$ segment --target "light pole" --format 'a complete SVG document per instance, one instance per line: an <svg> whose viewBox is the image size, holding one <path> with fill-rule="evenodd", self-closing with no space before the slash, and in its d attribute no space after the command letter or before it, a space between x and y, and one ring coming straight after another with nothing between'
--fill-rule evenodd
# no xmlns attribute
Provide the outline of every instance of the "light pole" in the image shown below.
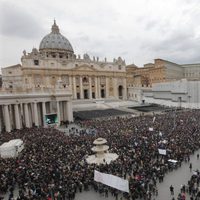
<svg viewBox="0 0 200 200"><path fill-rule="evenodd" d="M178 97L180 104L179 108L181 109L181 107L182 97Z"/></svg>
<svg viewBox="0 0 200 200"><path fill-rule="evenodd" d="M190 101L191 95L188 95L188 108L191 108L190 103Z"/></svg>

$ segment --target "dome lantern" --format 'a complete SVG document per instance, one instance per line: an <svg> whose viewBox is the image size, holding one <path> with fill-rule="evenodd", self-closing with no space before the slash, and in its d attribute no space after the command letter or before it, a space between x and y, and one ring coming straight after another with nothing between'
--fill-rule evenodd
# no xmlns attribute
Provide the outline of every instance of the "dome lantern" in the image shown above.
<svg viewBox="0 0 200 200"><path fill-rule="evenodd" d="M57 34L59 33L59 28L57 24L56 25L56 20L54 20L54 24L52 26L52 30L51 28L52 32L52 33Z"/></svg>

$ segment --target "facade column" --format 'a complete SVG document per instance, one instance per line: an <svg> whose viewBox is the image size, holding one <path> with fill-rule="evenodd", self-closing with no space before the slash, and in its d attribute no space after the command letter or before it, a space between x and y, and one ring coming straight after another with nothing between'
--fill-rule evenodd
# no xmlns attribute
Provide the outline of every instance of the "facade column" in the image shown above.
<svg viewBox="0 0 200 200"><path fill-rule="evenodd" d="M80 76L80 99L83 99L83 89L82 80L82 76Z"/></svg>
<svg viewBox="0 0 200 200"><path fill-rule="evenodd" d="M73 122L73 116L72 103L71 101L67 101L66 103L67 111L67 119L69 122Z"/></svg>
<svg viewBox="0 0 200 200"><path fill-rule="evenodd" d="M89 99L92 99L92 84L91 77L89 77Z"/></svg>
<svg viewBox="0 0 200 200"><path fill-rule="evenodd" d="M69 76L69 86L72 90L72 76Z"/></svg>
<svg viewBox="0 0 200 200"><path fill-rule="evenodd" d="M95 77L95 99L98 99L99 97L98 92L98 88L97 77Z"/></svg>
<svg viewBox="0 0 200 200"><path fill-rule="evenodd" d="M113 86L114 98L119 98L118 91L117 78L113 78Z"/></svg>
<svg viewBox="0 0 200 200"><path fill-rule="evenodd" d="M110 78L106 77L106 98L109 98L109 79Z"/></svg>
<svg viewBox="0 0 200 200"><path fill-rule="evenodd" d="M123 100L126 100L127 98L127 92L126 79L123 79Z"/></svg>
<svg viewBox="0 0 200 200"><path fill-rule="evenodd" d="M43 126L46 127L45 114L46 116L46 102L42 102L42 114L43 118L42 116L43 122Z"/></svg>
<svg viewBox="0 0 200 200"><path fill-rule="evenodd" d="M2 122L3 118L2 114L3 112L2 111L3 107L4 106L0 105L0 134L2 131L3 127L3 123Z"/></svg>
<svg viewBox="0 0 200 200"><path fill-rule="evenodd" d="M97 78L98 82L97 80L98 90L98 95L100 99L101 97L101 86L100 77Z"/></svg>
<svg viewBox="0 0 200 200"><path fill-rule="evenodd" d="M25 126L28 128L32 127L30 125L30 121L28 108L28 104L26 102L24 105L25 119Z"/></svg>
<svg viewBox="0 0 200 200"><path fill-rule="evenodd" d="M20 118L19 111L18 104L14 104L15 117L15 121L16 129L20 129L21 128L20 123Z"/></svg>
<svg viewBox="0 0 200 200"><path fill-rule="evenodd" d="M76 99L77 99L77 95L76 86L76 78L77 77L73 76L73 98Z"/></svg>
<svg viewBox="0 0 200 200"><path fill-rule="evenodd" d="M38 113L37 104L38 103L34 102L34 112L35 126L37 126L38 128L39 124Z"/></svg>
<svg viewBox="0 0 200 200"><path fill-rule="evenodd" d="M4 105L4 112L5 114L4 119L6 128L6 132L11 132L11 127L10 118L9 114L8 105Z"/></svg>
<svg viewBox="0 0 200 200"><path fill-rule="evenodd" d="M56 101L57 105L57 112L58 122L58 126L60 126L60 106L59 101Z"/></svg>

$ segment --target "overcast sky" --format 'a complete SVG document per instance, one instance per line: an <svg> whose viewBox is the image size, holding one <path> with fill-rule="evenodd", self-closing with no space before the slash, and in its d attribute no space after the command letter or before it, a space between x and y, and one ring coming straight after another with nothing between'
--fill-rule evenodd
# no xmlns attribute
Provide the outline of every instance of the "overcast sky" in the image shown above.
<svg viewBox="0 0 200 200"><path fill-rule="evenodd" d="M49 33L55 17L61 32L71 43L76 55L80 54L87 53L91 56L98 56L102 59L106 58L111 61L119 56L126 60L127 65L133 63L141 67L143 64L151 62L156 58L166 59L173 62L180 63L195 63L200 62L200 0L45 0L0 0L0 67L5 67L19 63L24 49L29 53L33 47L38 48L40 42L45 35Z"/></svg>

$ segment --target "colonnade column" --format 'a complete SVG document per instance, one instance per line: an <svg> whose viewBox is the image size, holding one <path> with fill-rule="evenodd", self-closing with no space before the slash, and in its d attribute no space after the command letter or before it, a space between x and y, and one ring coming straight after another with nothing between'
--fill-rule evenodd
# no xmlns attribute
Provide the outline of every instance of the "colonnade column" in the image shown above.
<svg viewBox="0 0 200 200"><path fill-rule="evenodd" d="M82 76L80 76L80 99L83 99L83 89L82 80Z"/></svg>
<svg viewBox="0 0 200 200"><path fill-rule="evenodd" d="M35 101L34 104L34 116L35 122L35 126L39 126L39 122L38 115L37 103Z"/></svg>
<svg viewBox="0 0 200 200"><path fill-rule="evenodd" d="M1 132L3 127L2 118L3 120L2 111L3 107L4 106L0 105L0 134Z"/></svg>
<svg viewBox="0 0 200 200"><path fill-rule="evenodd" d="M66 104L67 110L66 115L67 113L67 119L69 122L73 122L73 116L72 103L71 101L67 101Z"/></svg>
<svg viewBox="0 0 200 200"><path fill-rule="evenodd" d="M42 114L43 118L42 116L43 120L43 126L46 127L45 117L46 113L46 102L42 102Z"/></svg>
<svg viewBox="0 0 200 200"><path fill-rule="evenodd" d="M30 118L29 117L28 106L26 102L24 105L25 119L25 126L29 128L31 127L30 124Z"/></svg>
<svg viewBox="0 0 200 200"><path fill-rule="evenodd" d="M96 99L99 98L98 93L98 88L97 77L95 77L95 97Z"/></svg>
<svg viewBox="0 0 200 200"><path fill-rule="evenodd" d="M77 95L76 86L76 78L77 77L73 76L73 98L76 99L77 99Z"/></svg>
<svg viewBox="0 0 200 200"><path fill-rule="evenodd" d="M106 98L109 98L109 79L110 78L106 77Z"/></svg>
<svg viewBox="0 0 200 200"><path fill-rule="evenodd" d="M4 109L5 117L4 118L5 120L6 132L10 132L11 130L10 118L9 114L8 105L4 105Z"/></svg>
<svg viewBox="0 0 200 200"><path fill-rule="evenodd" d="M57 112L58 122L58 126L60 126L60 110L59 101L56 101L57 105Z"/></svg>
<svg viewBox="0 0 200 200"><path fill-rule="evenodd" d="M20 129L21 128L20 123L20 118L19 111L18 104L14 104L15 116L15 121L16 129Z"/></svg>
<svg viewBox="0 0 200 200"><path fill-rule="evenodd" d="M92 84L91 77L89 77L89 99L92 99Z"/></svg>

